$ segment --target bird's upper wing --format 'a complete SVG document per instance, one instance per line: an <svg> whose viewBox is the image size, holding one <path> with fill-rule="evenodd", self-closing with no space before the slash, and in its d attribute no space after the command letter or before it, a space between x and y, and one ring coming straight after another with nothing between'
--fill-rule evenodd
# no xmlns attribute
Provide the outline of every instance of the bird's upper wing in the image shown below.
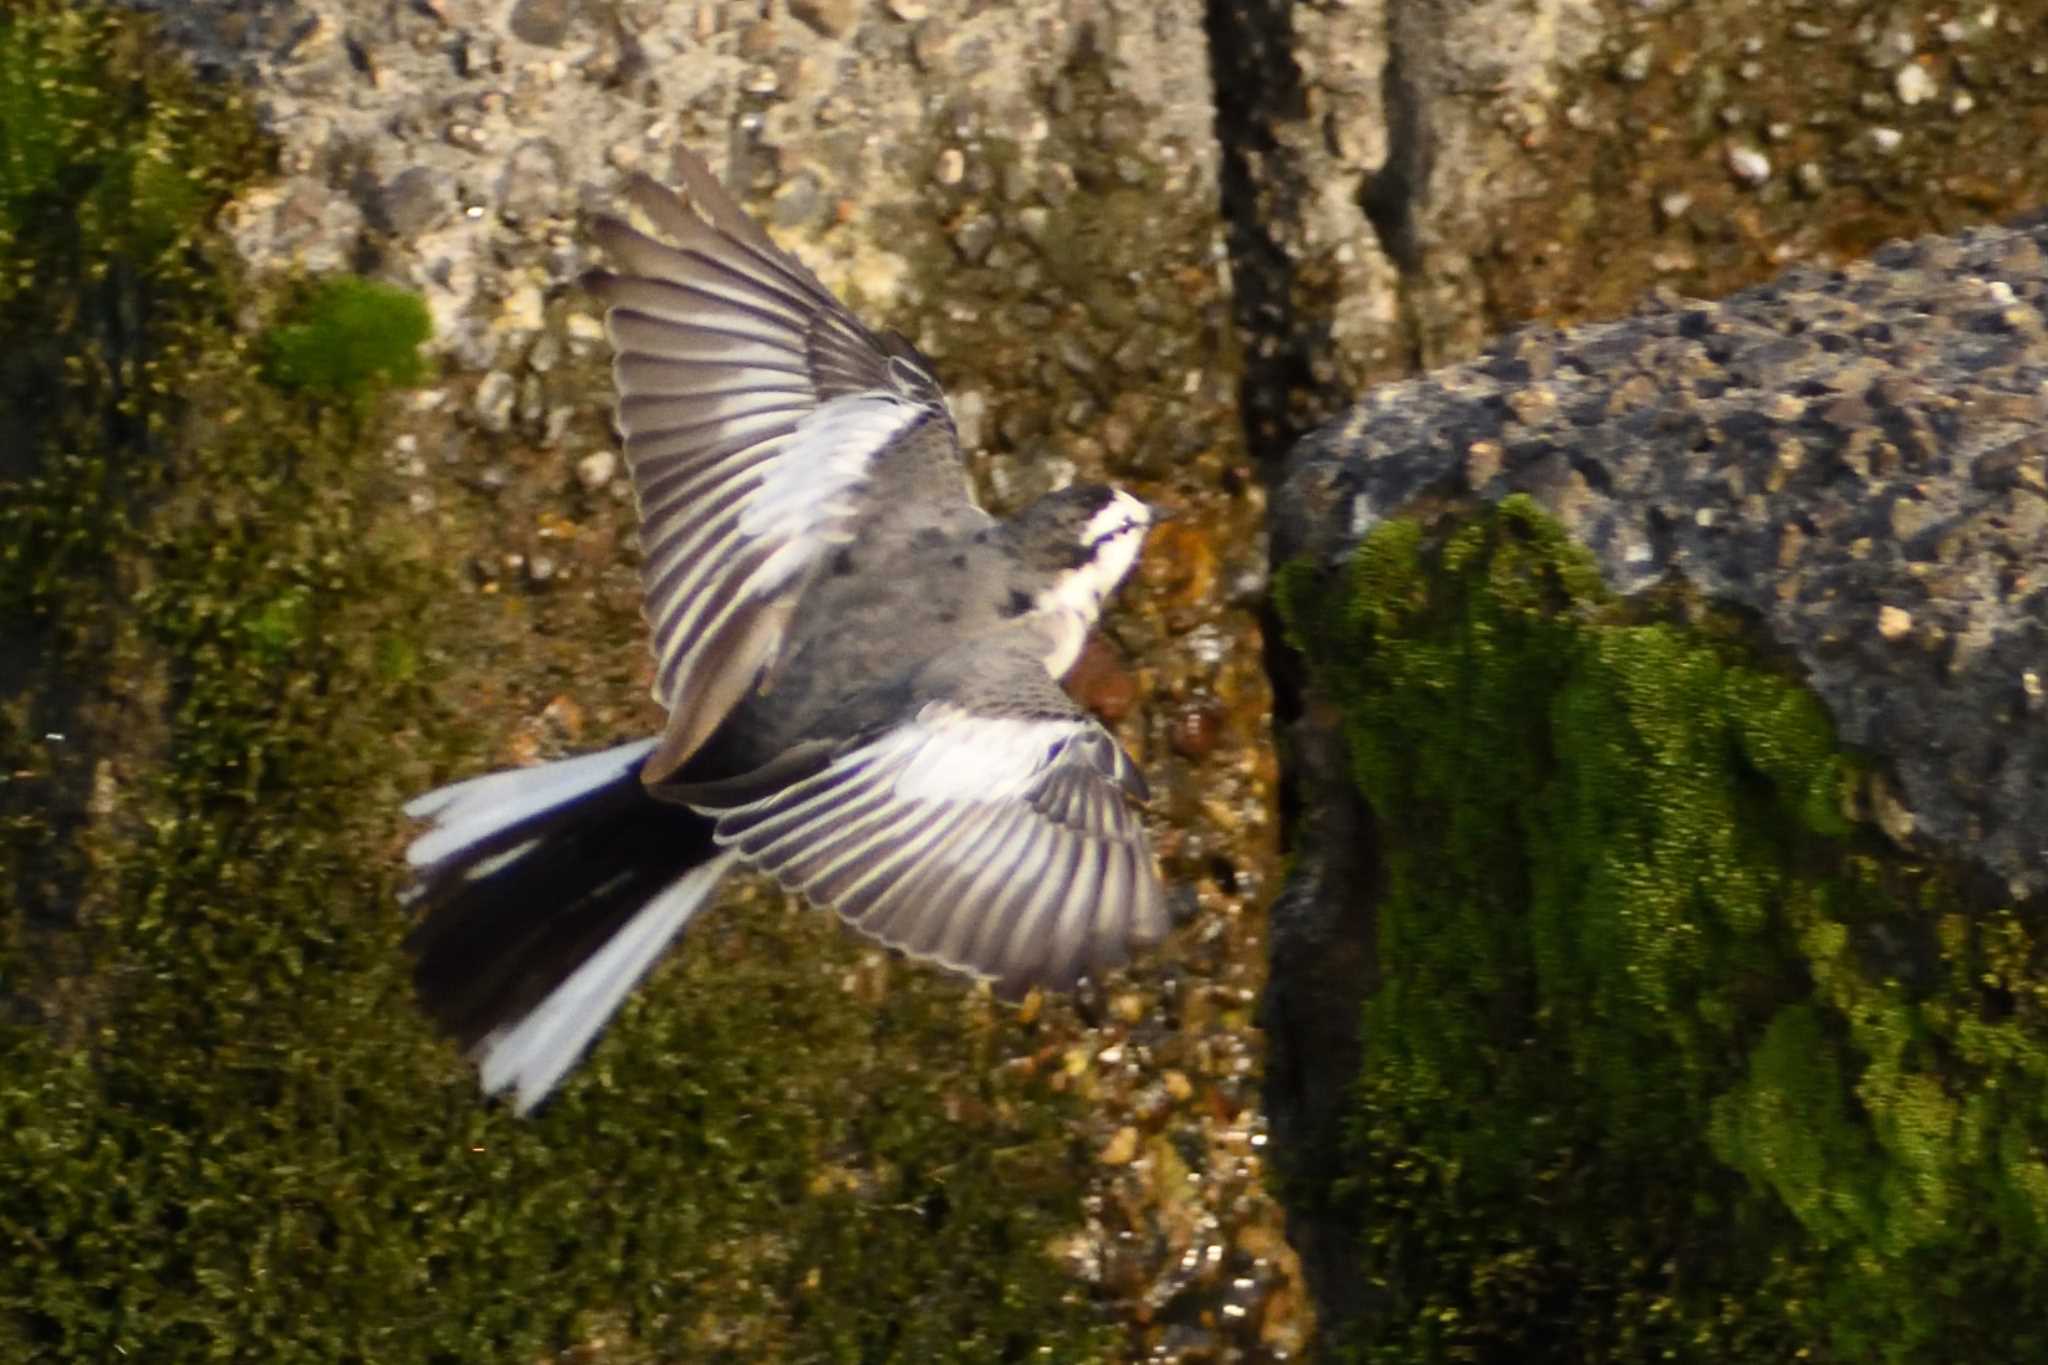
<svg viewBox="0 0 2048 1365"><path fill-rule="evenodd" d="M692 153L678 149L681 195L639 176L625 190L651 231L605 216L593 230L616 269L588 275L586 285L606 303L618 396L617 418L640 509L645 607L656 661L655 696L671 713L661 744L646 766L645 780L656 783L685 762L772 664L802 585L831 545L845 540L885 447L957 459L957 443L941 391L925 359L903 338L873 333L847 311L800 262L774 245Z"/></svg>
<svg viewBox="0 0 2048 1365"><path fill-rule="evenodd" d="M974 686L923 686L907 719L770 778L765 796L737 788L731 795L753 798L719 808L716 800L699 805L717 816L716 841L883 943L997 983L1011 997L1036 984L1062 989L1124 961L1131 949L1163 938L1170 917L1136 804L1148 798L1142 775L1112 737L1053 684L1033 651L977 650L971 660Z"/></svg>

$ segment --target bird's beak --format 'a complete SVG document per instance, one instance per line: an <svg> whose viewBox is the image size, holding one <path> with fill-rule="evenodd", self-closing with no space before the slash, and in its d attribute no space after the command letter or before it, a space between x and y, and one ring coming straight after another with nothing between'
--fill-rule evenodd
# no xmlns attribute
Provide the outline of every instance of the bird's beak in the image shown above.
<svg viewBox="0 0 2048 1365"><path fill-rule="evenodd" d="M1146 505L1151 517L1151 524L1155 526L1180 519L1185 515L1181 510L1161 504L1149 502Z"/></svg>

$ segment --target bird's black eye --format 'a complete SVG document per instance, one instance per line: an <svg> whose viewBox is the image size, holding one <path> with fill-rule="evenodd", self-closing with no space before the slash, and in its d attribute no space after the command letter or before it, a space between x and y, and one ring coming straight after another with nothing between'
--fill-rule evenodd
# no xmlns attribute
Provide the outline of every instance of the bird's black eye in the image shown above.
<svg viewBox="0 0 2048 1365"><path fill-rule="evenodd" d="M1033 600L1029 594L1020 589L1012 589L1007 601L1001 609L1002 614L1007 617L1021 616L1031 610Z"/></svg>
<svg viewBox="0 0 2048 1365"><path fill-rule="evenodd" d="M1091 557L1100 547L1137 528L1140 524L1134 519L1130 519L1088 543L1087 551Z"/></svg>

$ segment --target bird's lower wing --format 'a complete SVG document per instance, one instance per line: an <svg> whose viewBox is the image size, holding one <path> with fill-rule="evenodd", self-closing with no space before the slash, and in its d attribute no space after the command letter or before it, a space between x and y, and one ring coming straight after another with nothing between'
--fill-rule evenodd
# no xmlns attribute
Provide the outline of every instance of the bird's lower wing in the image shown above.
<svg viewBox="0 0 2048 1365"><path fill-rule="evenodd" d="M1135 768L1107 732L1047 686L1035 710L979 711L948 700L929 700L905 722L842 751L808 776L759 799L717 811L716 841L818 904L834 909L857 931L905 952L994 982L1009 997L1038 984L1061 990L1127 960L1132 949L1163 938L1170 918L1136 802L1144 790Z"/></svg>

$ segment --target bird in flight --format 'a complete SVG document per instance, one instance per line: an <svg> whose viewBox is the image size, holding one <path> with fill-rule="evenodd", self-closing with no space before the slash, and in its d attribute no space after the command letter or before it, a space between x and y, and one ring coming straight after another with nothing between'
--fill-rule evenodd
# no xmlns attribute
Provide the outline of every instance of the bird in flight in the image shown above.
<svg viewBox="0 0 2048 1365"><path fill-rule="evenodd" d="M1158 509L1114 487L1077 483L1000 520L976 505L949 410L928 360L900 335L869 330L743 212L698 157L678 151L679 193L640 176L624 192L640 223L601 216L594 234L612 266L584 280L606 309L624 454L637 498L656 699L668 713L659 736L576 758L470 778L417 797L405 810L430 824L409 847L415 978L425 1009L469 1049L487 1094L509 1091L522 1114L546 1097L733 868L751 865L877 942L993 984L1006 998L1098 975L1163 937L1170 917L1139 812L1147 785L1127 753L1059 687L1109 596L1133 566Z"/></svg>

